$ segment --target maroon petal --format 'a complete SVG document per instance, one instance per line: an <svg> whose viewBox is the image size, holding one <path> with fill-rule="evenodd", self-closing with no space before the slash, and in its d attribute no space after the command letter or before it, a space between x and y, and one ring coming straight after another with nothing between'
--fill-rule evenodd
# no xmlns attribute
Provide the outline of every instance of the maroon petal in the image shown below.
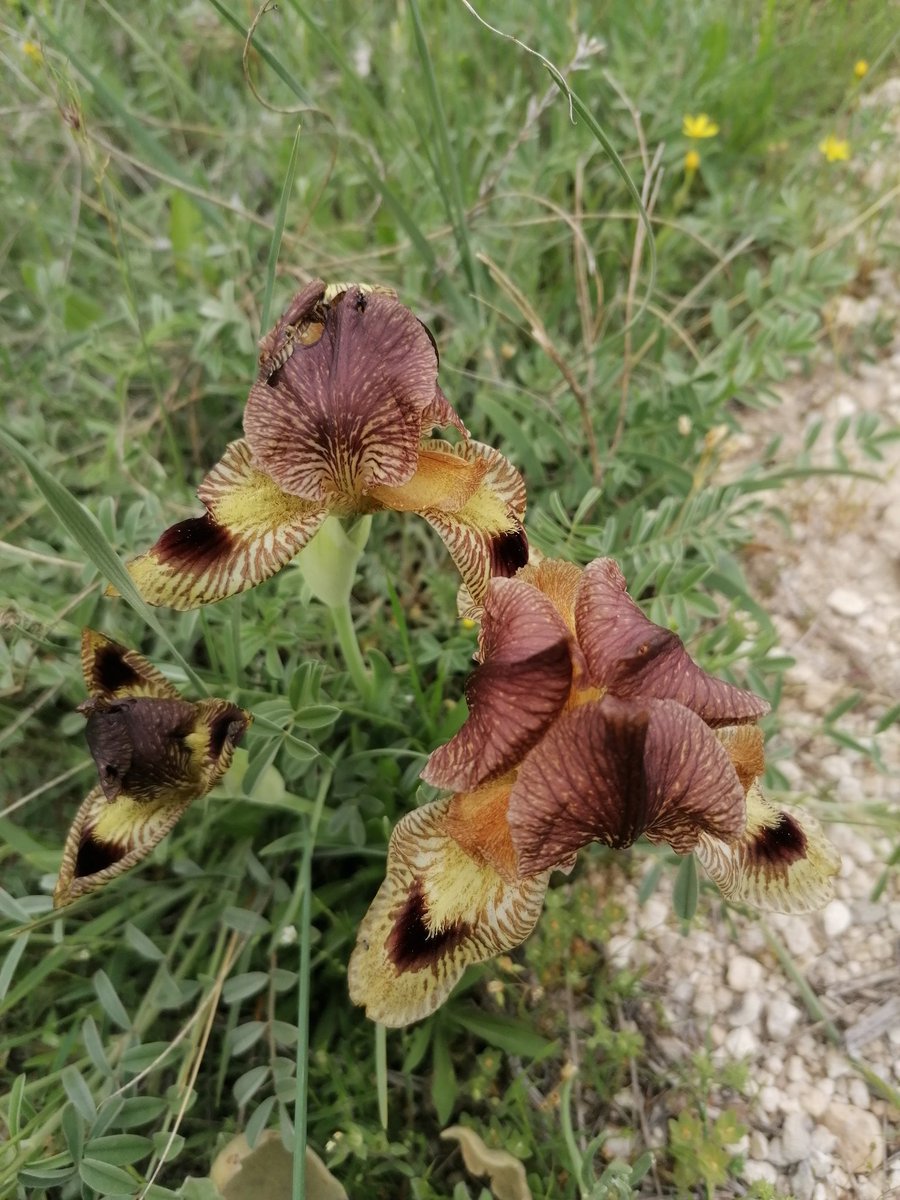
<svg viewBox="0 0 900 1200"><path fill-rule="evenodd" d="M435 786L466 792L512 769L535 744L561 712L569 696L572 678L569 633L550 600L532 586L513 579L494 579L487 593L481 636L481 663L465 686L470 715L457 735L432 755L421 777Z"/></svg>
<svg viewBox="0 0 900 1200"><path fill-rule="evenodd" d="M591 840L619 848L628 846L642 834L667 841L680 853L692 848L702 833L714 831L719 839L738 836L745 822L744 792L726 751L702 720L674 701L631 702L608 696L567 713L557 721L520 767L510 800L509 823L522 875L556 866Z"/></svg>
<svg viewBox="0 0 900 1200"><path fill-rule="evenodd" d="M447 416L449 407L437 387L437 355L431 336L410 310L386 290L351 284L329 289L320 281L313 281L298 296L263 343L260 374L251 391L243 422L256 464L290 494L319 502L338 499L352 505L374 485L401 485L414 474L423 424Z"/></svg>
<svg viewBox="0 0 900 1200"><path fill-rule="evenodd" d="M576 603L576 625L579 644L586 657L593 683L623 698L673 699L699 715L710 726L735 725L758 719L770 710L768 703L753 694L709 675L691 659L678 635L650 621L627 593L625 579L614 560L601 557L585 567Z"/></svg>

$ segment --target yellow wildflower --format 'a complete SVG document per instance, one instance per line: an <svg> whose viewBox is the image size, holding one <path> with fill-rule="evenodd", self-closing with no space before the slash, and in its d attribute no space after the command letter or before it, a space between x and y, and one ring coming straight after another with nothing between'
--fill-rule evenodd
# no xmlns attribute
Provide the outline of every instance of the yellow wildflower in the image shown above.
<svg viewBox="0 0 900 1200"><path fill-rule="evenodd" d="M705 113L701 113L695 116L689 114L684 116L682 126L682 132L685 137L696 139L704 139L714 137L719 133L719 126Z"/></svg>
<svg viewBox="0 0 900 1200"><path fill-rule="evenodd" d="M856 78L860 80L868 73L869 67L867 60L863 59L858 59L854 65L853 72Z"/></svg>
<svg viewBox="0 0 900 1200"><path fill-rule="evenodd" d="M687 174L695 174L699 167L701 162L700 154L695 150L691 149L684 155L684 169Z"/></svg>
<svg viewBox="0 0 900 1200"><path fill-rule="evenodd" d="M21 48L22 53L36 65L41 65L43 62L43 54L40 45L36 42L28 40L22 43Z"/></svg>
<svg viewBox="0 0 900 1200"><path fill-rule="evenodd" d="M838 138L830 133L819 145L819 149L829 163L849 160L851 156L850 144L847 140Z"/></svg>

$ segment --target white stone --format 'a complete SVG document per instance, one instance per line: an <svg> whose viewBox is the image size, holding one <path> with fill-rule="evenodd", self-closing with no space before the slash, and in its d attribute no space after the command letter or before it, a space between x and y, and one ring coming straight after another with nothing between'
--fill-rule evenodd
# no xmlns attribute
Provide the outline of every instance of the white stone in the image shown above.
<svg viewBox="0 0 900 1200"><path fill-rule="evenodd" d="M847 1090L850 1101L856 1107L862 1109L869 1109L870 1105L870 1096L868 1088L862 1079L855 1077L849 1081Z"/></svg>
<svg viewBox="0 0 900 1200"><path fill-rule="evenodd" d="M747 1026L741 1026L730 1031L727 1035L725 1041L725 1048L729 1055L736 1059L743 1058L754 1054L757 1049L757 1039Z"/></svg>
<svg viewBox="0 0 900 1200"><path fill-rule="evenodd" d="M777 1182L778 1175L775 1166L768 1162L751 1159L744 1164L743 1173L745 1179L751 1183L759 1181L764 1181L773 1184Z"/></svg>
<svg viewBox="0 0 900 1200"><path fill-rule="evenodd" d="M791 1180L791 1191L797 1200L813 1200L816 1184L812 1170L808 1162L800 1162Z"/></svg>
<svg viewBox="0 0 900 1200"><path fill-rule="evenodd" d="M841 900L835 899L828 904L823 913L823 923L826 935L830 940L839 937L849 929L852 923L852 915L848 906Z"/></svg>
<svg viewBox="0 0 900 1200"><path fill-rule="evenodd" d="M865 612L869 606L869 601L867 597L851 589L843 587L837 587L829 594L826 601L829 607L840 615L849 617L858 616Z"/></svg>
<svg viewBox="0 0 900 1200"><path fill-rule="evenodd" d="M754 1159L764 1161L768 1160L768 1140L759 1130L752 1130L749 1136L749 1156Z"/></svg>
<svg viewBox="0 0 900 1200"><path fill-rule="evenodd" d="M850 1173L868 1173L881 1165L884 1159L885 1145L880 1123L873 1113L855 1106L834 1101L830 1104L823 1117L823 1124L836 1136L838 1153Z"/></svg>
<svg viewBox="0 0 900 1200"><path fill-rule="evenodd" d="M762 1007L762 998L757 992L748 992L743 996L741 1004L728 1016L730 1026L736 1027L746 1025L754 1025L759 1018Z"/></svg>
<svg viewBox="0 0 900 1200"><path fill-rule="evenodd" d="M811 1122L805 1114L800 1112L791 1112L786 1115L782 1129L781 1136L782 1152L785 1163L790 1164L798 1163L808 1157L811 1146Z"/></svg>
<svg viewBox="0 0 900 1200"><path fill-rule="evenodd" d="M759 988L763 977L763 969L760 963L744 955L739 954L732 957L728 963L727 981L730 988L734 991L741 993L747 992Z"/></svg>
<svg viewBox="0 0 900 1200"><path fill-rule="evenodd" d="M801 1010L787 999L777 996L769 1002L766 1012L766 1028L770 1038L778 1040L784 1040L790 1037L802 1015Z"/></svg>
<svg viewBox="0 0 900 1200"><path fill-rule="evenodd" d="M824 1113L833 1095L834 1086L832 1080L816 1080L814 1085L802 1088L798 1093L797 1098L802 1110L818 1120Z"/></svg>

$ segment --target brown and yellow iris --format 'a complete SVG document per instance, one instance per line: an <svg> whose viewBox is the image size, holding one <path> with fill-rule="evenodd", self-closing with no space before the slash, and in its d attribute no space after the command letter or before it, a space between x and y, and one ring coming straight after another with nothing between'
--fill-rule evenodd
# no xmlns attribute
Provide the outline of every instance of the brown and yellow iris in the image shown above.
<svg viewBox="0 0 900 1200"><path fill-rule="evenodd" d="M281 569L308 543L328 515L345 516L388 510L420 513L442 536L474 600L482 599L491 576L510 576L528 560L524 530L525 490L520 474L498 451L472 440L437 384L438 355L431 333L389 289L356 284L326 284L314 279L297 296L261 344L259 370L244 412L244 438L232 443L197 491L207 513L167 528L151 549L128 564L134 581L147 602L183 610L218 601L257 585ZM456 428L464 439L456 444L430 437L436 426Z"/></svg>
<svg viewBox="0 0 900 1200"><path fill-rule="evenodd" d="M693 851L727 898L790 913L824 905L840 861L813 819L775 806L764 797L757 782L764 766L763 735L754 722L769 710L765 700L709 675L693 662L677 635L651 622L628 595L624 579L614 561L600 558L586 567L548 560L491 583L485 600L477 667L466 688L470 714L459 733L430 757L422 778L453 794L410 813L395 827L389 847L386 878L360 928L349 969L351 997L374 1019L398 1027L427 1015L444 1002L466 966L510 949L525 939L538 919L551 870L571 868L579 848L594 840L621 849L643 835L683 853Z"/></svg>
<svg viewBox="0 0 900 1200"><path fill-rule="evenodd" d="M54 907L61 907L101 887L142 861L174 826L191 802L207 794L223 776L241 739L252 719L251 714L223 699L207 699L193 704L182 699L176 689L142 656L91 630L85 630L82 637L82 666L90 698L78 708L87 718L86 737L99 774L99 783L80 806L66 839L59 876L54 892Z"/></svg>

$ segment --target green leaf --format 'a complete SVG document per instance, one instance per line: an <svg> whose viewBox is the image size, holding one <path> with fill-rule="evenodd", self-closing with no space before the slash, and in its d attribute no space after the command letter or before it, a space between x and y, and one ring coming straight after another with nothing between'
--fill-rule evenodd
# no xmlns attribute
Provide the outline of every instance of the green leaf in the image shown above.
<svg viewBox="0 0 900 1200"><path fill-rule="evenodd" d="M239 1077L235 1082L232 1089L235 1100L240 1107L245 1106L268 1077L270 1068L267 1063L253 1068Z"/></svg>
<svg viewBox="0 0 900 1200"><path fill-rule="evenodd" d="M269 330L271 306L276 270L287 213L293 192L301 138L302 126L298 124L295 132L290 155L275 216L273 231L268 253L261 312L261 336Z"/></svg>
<svg viewBox="0 0 900 1200"><path fill-rule="evenodd" d="M26 933L16 938L13 942L0 967L0 1002L5 998L14 977L16 969L29 940L29 935Z"/></svg>
<svg viewBox="0 0 900 1200"><path fill-rule="evenodd" d="M64 1106L61 1117L61 1127L68 1152L75 1163L81 1159L84 1146L84 1124L82 1116L73 1103L69 1103Z"/></svg>
<svg viewBox="0 0 900 1200"><path fill-rule="evenodd" d="M108 975L102 970L98 970L93 977L94 986L99 1002L112 1021L124 1030L131 1030L131 1021Z"/></svg>
<svg viewBox="0 0 900 1200"><path fill-rule="evenodd" d="M197 244L203 239L204 225L202 214L185 192L176 189L171 195L169 207L169 234L176 271L183 276L189 276L197 256Z"/></svg>
<svg viewBox="0 0 900 1200"><path fill-rule="evenodd" d="M7 891L0 886L0 912L10 920L20 925L28 924L30 920L29 914Z"/></svg>
<svg viewBox="0 0 900 1200"><path fill-rule="evenodd" d="M253 1147L267 1125L276 1101L275 1096L270 1096L263 1100L246 1122L245 1132L249 1145Z"/></svg>
<svg viewBox="0 0 900 1200"><path fill-rule="evenodd" d="M119 1167L97 1159L85 1157L78 1166L78 1172L83 1182L102 1196L133 1196L137 1190L137 1178Z"/></svg>
<svg viewBox="0 0 900 1200"><path fill-rule="evenodd" d="M150 1138L136 1134L119 1133L95 1137L88 1141L85 1149L87 1154L106 1163L118 1165L132 1164L148 1156L154 1148Z"/></svg>
<svg viewBox="0 0 900 1200"><path fill-rule="evenodd" d="M537 1033L532 1026L512 1018L496 1016L477 1012L453 1011L452 1020L463 1028L502 1050L530 1059L543 1057L557 1046L557 1042L549 1039Z"/></svg>
<svg viewBox="0 0 900 1200"><path fill-rule="evenodd" d="M92 1016L87 1016L82 1024L82 1041L95 1068L102 1074L107 1076L111 1074L111 1069L96 1023Z"/></svg>
<svg viewBox="0 0 900 1200"><path fill-rule="evenodd" d="M254 971L237 975L227 980L223 988L222 997L226 1004L236 1004L247 998L257 994L268 984L269 978L268 973L261 971Z"/></svg>
<svg viewBox="0 0 900 1200"><path fill-rule="evenodd" d="M241 933L249 935L260 934L268 932L271 924L259 913L235 906L227 906L222 913L221 919L224 925Z"/></svg>
<svg viewBox="0 0 900 1200"><path fill-rule="evenodd" d="M693 854L686 854L682 860L676 878L673 895L673 905L676 913L683 921L690 921L696 912L699 886L696 864Z"/></svg>
<svg viewBox="0 0 900 1200"><path fill-rule="evenodd" d="M7 1111L7 1122L10 1140L15 1140L20 1133L23 1101L25 1090L26 1076L24 1073L17 1076L10 1090Z"/></svg>
<svg viewBox="0 0 900 1200"><path fill-rule="evenodd" d="M443 1029L437 1029L434 1037L432 1061L433 1069L431 1094L439 1123L443 1126L447 1124L455 1106L457 1095L457 1083L446 1033Z"/></svg>
<svg viewBox="0 0 900 1200"><path fill-rule="evenodd" d="M87 1123L91 1123L95 1120L97 1112L93 1097L86 1082L78 1069L73 1066L67 1066L62 1073L62 1081L64 1089L69 1099Z"/></svg>
<svg viewBox="0 0 900 1200"><path fill-rule="evenodd" d="M150 938L131 922L127 922L124 928L124 935L126 943L142 957L150 961L160 961L166 956Z"/></svg>
<svg viewBox="0 0 900 1200"><path fill-rule="evenodd" d="M113 1120L109 1122L110 1126L124 1129L142 1126L156 1120L167 1108L166 1102L160 1098L145 1096L138 1096L126 1099Z"/></svg>

